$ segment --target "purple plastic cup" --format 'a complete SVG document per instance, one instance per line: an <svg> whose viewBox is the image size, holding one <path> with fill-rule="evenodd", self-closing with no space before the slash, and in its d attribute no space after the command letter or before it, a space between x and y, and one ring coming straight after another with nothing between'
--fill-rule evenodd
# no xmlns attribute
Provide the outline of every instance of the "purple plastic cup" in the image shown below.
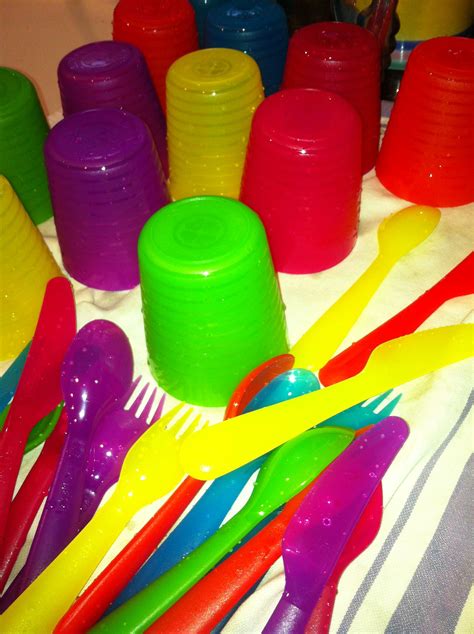
<svg viewBox="0 0 474 634"><path fill-rule="evenodd" d="M104 41L87 44L72 51L62 59L58 67L58 80L64 117L80 111L98 108L119 108L138 116L148 125L154 140L166 178L168 174L168 161L166 137L166 121L152 82L144 57L138 48L131 44L115 41Z"/></svg>
<svg viewBox="0 0 474 634"><path fill-rule="evenodd" d="M164 175L149 129L139 117L121 110L104 108L79 112L65 118L52 129L45 144L45 160L59 244L65 268L73 278L90 287L110 291L131 289L139 283L137 248L138 236L147 219L169 201Z"/></svg>

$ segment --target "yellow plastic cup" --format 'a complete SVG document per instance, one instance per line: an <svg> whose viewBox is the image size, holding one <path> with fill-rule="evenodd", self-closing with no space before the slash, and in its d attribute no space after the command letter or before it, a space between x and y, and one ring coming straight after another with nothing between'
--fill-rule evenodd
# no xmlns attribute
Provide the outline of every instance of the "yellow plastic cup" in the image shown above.
<svg viewBox="0 0 474 634"><path fill-rule="evenodd" d="M168 141L170 172L170 192L173 200L202 195L216 195L238 198L248 138L253 114L263 99L263 90L259 67L252 58L239 51L222 48L195 51L178 59L169 69L166 82Z"/></svg>
<svg viewBox="0 0 474 634"><path fill-rule="evenodd" d="M46 285L51 278L62 275L58 266L38 229L33 223L6 177L0 175L0 360L6 360L15 357L32 337L40 310Z"/></svg>

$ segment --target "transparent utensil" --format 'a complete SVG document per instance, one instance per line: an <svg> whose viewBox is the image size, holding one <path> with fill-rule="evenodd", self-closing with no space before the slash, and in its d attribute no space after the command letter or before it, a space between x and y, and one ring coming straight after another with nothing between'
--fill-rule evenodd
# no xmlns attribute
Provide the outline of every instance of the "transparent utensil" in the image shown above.
<svg viewBox="0 0 474 634"><path fill-rule="evenodd" d="M54 477L64 443L67 427L67 419L65 413L63 413L53 431L44 444L40 454L31 468L11 504L4 538L0 551L0 590L2 592L21 549L27 537L30 528L44 499L47 495Z"/></svg>
<svg viewBox="0 0 474 634"><path fill-rule="evenodd" d="M0 631L52 631L59 620L72 603L125 526L140 509L164 496L177 485L184 475L179 459L179 446L195 429L199 422L199 416L183 431L184 424L193 410L189 408L174 425L170 424L183 407L178 405L147 430L130 449L124 461L118 483L111 497L97 512L92 520L18 598L0 618ZM176 437L180 431L182 436Z"/></svg>
<svg viewBox="0 0 474 634"><path fill-rule="evenodd" d="M76 534L82 499L86 462L92 436L102 407L122 395L129 386L132 378L133 358L130 344L124 332L115 324L106 320L93 320L79 330L68 349L61 367L61 384L68 424L66 439L56 473L48 495L44 509L25 564L0 601L2 611L9 606L16 598L64 548Z"/></svg>
<svg viewBox="0 0 474 634"><path fill-rule="evenodd" d="M10 505L25 446L29 435L36 422L55 408L62 399L60 384L60 368L66 350L76 331L75 304L71 285L63 276L50 280L47 284L42 306L32 342L18 386L0 436L0 544L3 539Z"/></svg>
<svg viewBox="0 0 474 634"><path fill-rule="evenodd" d="M383 514L383 499L382 484L379 483L353 530L341 554L327 583L324 588L318 601L305 628L305 634L328 634L335 602L337 595L339 581L347 567L373 542L379 531Z"/></svg>
<svg viewBox="0 0 474 634"><path fill-rule="evenodd" d="M311 430L274 451L266 460L259 473L250 498L243 508L211 537L178 564L97 624L91 631L95 632L140 632L148 627L211 569L241 540L266 517L289 500L307 485L351 443L355 433L350 430L329 428Z"/></svg>
<svg viewBox="0 0 474 634"><path fill-rule="evenodd" d="M474 324L459 324L452 326L430 329L401 337L382 344L373 351L365 368L356 376L319 391L225 421L197 433L183 444L181 458L183 468L194 477L212 479L230 471L269 451L306 430L354 404L443 367L469 357L473 355Z"/></svg>
<svg viewBox="0 0 474 634"><path fill-rule="evenodd" d="M0 411L4 410L12 398L14 394L21 376L31 344L31 342L26 345L26 346L0 378Z"/></svg>
<svg viewBox="0 0 474 634"><path fill-rule="evenodd" d="M93 516L106 492L118 479L123 461L128 450L139 437L148 429L149 425L155 422L160 418L165 399L164 394L155 408L156 388L152 390L151 394L146 398L150 385L145 383L133 401L127 408L127 404L140 382L139 376L124 395L111 404L99 415L91 441L86 464L84 488L78 524L78 530L82 529Z"/></svg>
<svg viewBox="0 0 474 634"><path fill-rule="evenodd" d="M474 252L472 252L438 282L413 302L391 318L327 362L320 370L318 375L322 383L327 386L353 376L363 368L372 350L379 344L399 336L405 335L415 331L430 316L441 306L450 299L474 293Z"/></svg>
<svg viewBox="0 0 474 634"><path fill-rule="evenodd" d="M373 262L351 287L318 319L290 350L295 358L295 365L317 371L331 358L379 287L393 267L401 258L418 246L432 233L439 223L441 212L433 207L414 205L403 209L385 218L379 226L378 231L379 253Z"/></svg>
<svg viewBox="0 0 474 634"><path fill-rule="evenodd" d="M281 598L263 631L264 634L291 632L295 634L303 634L308 620L323 590L350 535L374 491L409 435L409 427L402 418L389 417L359 437L320 477L306 497L288 526L283 539L282 552L285 571L285 588Z"/></svg>

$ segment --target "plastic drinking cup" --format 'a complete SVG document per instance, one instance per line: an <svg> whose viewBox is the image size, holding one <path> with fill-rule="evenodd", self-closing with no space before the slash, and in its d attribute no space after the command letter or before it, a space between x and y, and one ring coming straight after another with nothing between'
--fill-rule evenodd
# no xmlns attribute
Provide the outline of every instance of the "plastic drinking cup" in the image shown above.
<svg viewBox="0 0 474 634"><path fill-rule="evenodd" d="M277 271L288 273L313 273L332 267L346 257L354 246L357 236L362 175L361 170L361 121L355 109L343 98L333 93L311 89L290 89L281 91L265 99L254 116L245 165L240 199L259 214L266 230L274 263Z"/></svg>
<svg viewBox="0 0 474 634"><path fill-rule="evenodd" d="M0 174L0 361L15 357L32 338L42 303L47 282L54 277L60 276L61 272L39 231L30 218L8 180Z"/></svg>
<svg viewBox="0 0 474 634"><path fill-rule="evenodd" d="M137 244L139 234L147 219L169 201L161 167L149 129L136 115L116 109L107 108L79 112L65 118L52 129L44 149L59 243L65 268L71 276L90 287L105 290L127 290L139 284Z"/></svg>
<svg viewBox="0 0 474 634"><path fill-rule="evenodd" d="M272 0L230 0L211 9L207 16L205 28L205 46L211 48L223 47L239 50L251 56L258 63L266 96L274 93L279 89L282 80L288 45L288 26L285 12L280 5Z"/></svg>
<svg viewBox="0 0 474 634"><path fill-rule="evenodd" d="M179 399L205 406L224 406L238 383L250 370L269 358L288 351L283 305L264 230L258 216L240 202L222 197L195 197L172 203L153 216L146 224L140 236L138 246L144 321L150 369L162 388Z"/></svg>
<svg viewBox="0 0 474 634"><path fill-rule="evenodd" d="M376 167L376 173L383 185L396 196L420 204L443 207L459 206L474 201L474 181L472 177L472 169L474 150L474 41L468 38L454 37L439 37L419 44L410 56L383 140Z"/></svg>
<svg viewBox="0 0 474 634"><path fill-rule="evenodd" d="M362 119L362 168L364 174L374 167L379 145L381 107L380 94L381 68L381 52L376 37L366 29L350 23L321 22L301 28L290 39L283 83L283 88L315 88L336 93L348 100L356 109Z"/></svg>
<svg viewBox="0 0 474 634"><path fill-rule="evenodd" d="M168 69L175 60L188 53L198 49L198 36L194 12L189 0L120 0L115 8L113 16L113 39L133 44L139 48L145 57L153 82L164 111L166 107L166 97L165 80Z"/></svg>
<svg viewBox="0 0 474 634"><path fill-rule="evenodd" d="M170 172L170 191L172 198L177 199L199 195L217 195L238 198L243 166L253 112L264 98L259 69L255 61L240 51L216 48L193 52L179 59L171 66L167 78L167 105L168 141Z"/></svg>
<svg viewBox="0 0 474 634"><path fill-rule="evenodd" d="M31 81L18 71L0 66L0 172L8 178L33 222L38 224L53 216L44 163L43 148L49 128L35 89Z"/></svg>
<svg viewBox="0 0 474 634"><path fill-rule="evenodd" d="M140 117L148 126L152 135L166 176L168 172L168 165L166 135L166 122L143 55L136 46L124 42L104 41L87 44L68 53L61 61L58 67L58 80L64 116L84 110L106 107L119 108Z"/></svg>

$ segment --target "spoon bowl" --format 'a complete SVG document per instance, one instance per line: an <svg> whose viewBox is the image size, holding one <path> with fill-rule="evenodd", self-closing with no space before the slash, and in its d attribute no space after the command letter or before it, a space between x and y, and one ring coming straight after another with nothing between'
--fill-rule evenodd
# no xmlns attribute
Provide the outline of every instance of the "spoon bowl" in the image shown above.
<svg viewBox="0 0 474 634"><path fill-rule="evenodd" d="M379 247L380 256L386 259L397 260L409 252L420 244L432 233L439 223L441 215L440 210L434 207L419 205L412 205L392 214L385 218L379 226L377 234Z"/></svg>
<svg viewBox="0 0 474 634"><path fill-rule="evenodd" d="M60 461L25 565L1 599L2 609L6 609L32 582L73 538L77 532L85 479L85 470L88 453L97 415L103 406L121 396L131 384L133 367L133 357L129 342L124 332L114 323L104 320L96 320L87 324L77 333L67 351L61 367L61 383L68 423L66 440L61 455Z"/></svg>
<svg viewBox="0 0 474 634"><path fill-rule="evenodd" d="M433 232L440 220L440 211L433 207L415 205L403 209L389 216L383 220L378 230L379 253L367 269L353 284L310 328L300 339L290 351L295 356L295 365L317 371L321 369L334 354L380 286L398 260L420 244Z"/></svg>

